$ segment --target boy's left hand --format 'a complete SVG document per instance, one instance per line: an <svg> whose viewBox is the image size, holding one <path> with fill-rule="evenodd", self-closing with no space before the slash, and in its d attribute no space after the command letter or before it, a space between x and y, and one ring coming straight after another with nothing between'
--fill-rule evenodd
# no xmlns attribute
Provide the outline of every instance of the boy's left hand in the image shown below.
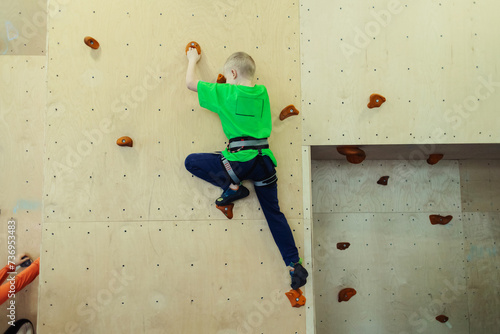
<svg viewBox="0 0 500 334"><path fill-rule="evenodd" d="M189 62L193 62L193 60L196 64L200 59L201 57L200 53L199 55L196 48L190 48L188 52L187 53L187 57Z"/></svg>

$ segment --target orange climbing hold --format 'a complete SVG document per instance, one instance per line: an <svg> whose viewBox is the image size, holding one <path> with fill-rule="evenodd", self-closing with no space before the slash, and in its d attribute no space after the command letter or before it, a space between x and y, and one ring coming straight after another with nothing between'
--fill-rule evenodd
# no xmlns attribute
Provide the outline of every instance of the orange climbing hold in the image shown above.
<svg viewBox="0 0 500 334"><path fill-rule="evenodd" d="M301 290L302 289L299 289L295 290L289 290L291 291L285 293L289 300L293 308L294 307L300 307L305 305L306 299Z"/></svg>
<svg viewBox="0 0 500 334"><path fill-rule="evenodd" d="M226 79L224 75L223 74L219 74L217 79L217 83L226 83Z"/></svg>
<svg viewBox="0 0 500 334"><path fill-rule="evenodd" d="M443 315L440 315L436 317L436 320L442 323L446 323L449 319L447 316Z"/></svg>
<svg viewBox="0 0 500 334"><path fill-rule="evenodd" d="M187 55L187 51L188 52L190 48L196 48L199 55L200 53L201 55L201 48L199 44L197 42L193 41L189 43L188 43L185 50Z"/></svg>
<svg viewBox="0 0 500 334"><path fill-rule="evenodd" d="M389 183L388 182L389 176L384 176L380 178L377 182L377 184L385 186Z"/></svg>
<svg viewBox="0 0 500 334"><path fill-rule="evenodd" d="M366 155L364 151L355 146L337 146L337 151L341 154L346 156L347 161L354 164L358 164L364 161L366 157Z"/></svg>
<svg viewBox="0 0 500 334"><path fill-rule="evenodd" d="M295 107L294 105L289 105L283 109L280 114L280 120L282 121L291 116L298 115L299 113L299 112Z"/></svg>
<svg viewBox="0 0 500 334"><path fill-rule="evenodd" d="M437 224L441 225L445 225L449 223L452 220L453 216L449 215L445 217L440 215L430 215L429 217L432 225L437 225Z"/></svg>
<svg viewBox="0 0 500 334"><path fill-rule="evenodd" d="M381 106L386 100L386 98L381 95L377 94L371 94L370 99L370 101L367 106L371 109L372 108L377 108Z"/></svg>
<svg viewBox="0 0 500 334"><path fill-rule="evenodd" d="M85 44L93 49L98 49L100 45L98 41L93 38L89 36L88 36L84 38L84 42Z"/></svg>
<svg viewBox="0 0 500 334"><path fill-rule="evenodd" d="M219 209L228 219L232 219L233 217L233 213L234 203L231 203L225 206L222 206L216 205L217 209Z"/></svg>
<svg viewBox="0 0 500 334"><path fill-rule="evenodd" d="M427 163L431 165L433 165L439 162L444 156L443 154L431 154L427 160Z"/></svg>
<svg viewBox="0 0 500 334"><path fill-rule="evenodd" d="M350 243L346 242L342 242L344 243L337 243L337 249L342 250L344 250L350 247Z"/></svg>
<svg viewBox="0 0 500 334"><path fill-rule="evenodd" d="M347 288L340 291L338 297L338 302L342 302L343 301L347 302L348 301L357 293L355 289L349 288Z"/></svg>
<svg viewBox="0 0 500 334"><path fill-rule="evenodd" d="M130 137L126 136L119 138L116 143L120 146L124 146L133 147L133 141Z"/></svg>

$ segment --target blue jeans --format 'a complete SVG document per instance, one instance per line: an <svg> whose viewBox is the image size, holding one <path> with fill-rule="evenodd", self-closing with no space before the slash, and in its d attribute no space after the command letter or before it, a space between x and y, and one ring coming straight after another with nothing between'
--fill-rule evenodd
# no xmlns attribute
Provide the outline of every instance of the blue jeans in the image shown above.
<svg viewBox="0 0 500 334"><path fill-rule="evenodd" d="M267 221L272 235L286 265L290 265L291 261L295 263L299 261L298 251L294 241L293 235L285 216L280 210L277 193L277 182L270 185L255 187L255 192ZM194 175L208 182L225 190L229 187L231 180L221 161L221 155L208 153L195 153L188 156L185 161L185 168ZM244 180L261 181L273 175L275 172L274 164L268 156L262 156L246 162L235 162L231 161L231 166L240 180Z"/></svg>

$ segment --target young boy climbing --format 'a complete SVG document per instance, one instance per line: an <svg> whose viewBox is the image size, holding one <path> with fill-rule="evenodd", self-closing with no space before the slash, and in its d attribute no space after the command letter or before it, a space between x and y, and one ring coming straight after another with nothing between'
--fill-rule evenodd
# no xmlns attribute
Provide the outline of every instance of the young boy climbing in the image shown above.
<svg viewBox="0 0 500 334"><path fill-rule="evenodd" d="M255 62L248 54L241 52L235 53L228 58L224 66L225 84L211 83L198 80L194 71L201 56L195 48L190 48L187 52L188 65L186 77L187 88L197 93L200 106L218 114L225 134L229 140L228 147L220 154L200 153L188 155L185 162L186 169L196 176L223 189L222 194L215 202L218 207L226 206L249 195L249 190L240 183L244 180L252 180L256 194L272 234L284 261L290 268L293 289L297 289L305 284L308 273L301 263L291 230L284 214L280 211L277 194L276 160L266 140L271 134L272 124L269 97L265 86L252 84L255 71Z"/></svg>

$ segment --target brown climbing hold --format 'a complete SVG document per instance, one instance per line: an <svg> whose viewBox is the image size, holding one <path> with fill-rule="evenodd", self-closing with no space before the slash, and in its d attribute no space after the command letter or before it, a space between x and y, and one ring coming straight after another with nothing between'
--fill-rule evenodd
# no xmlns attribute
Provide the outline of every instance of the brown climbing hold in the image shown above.
<svg viewBox="0 0 500 334"><path fill-rule="evenodd" d="M88 46L93 49L98 49L99 47L99 42L93 38L89 36L88 36L84 38L84 43Z"/></svg>
<svg viewBox="0 0 500 334"><path fill-rule="evenodd" d="M377 184L385 186L389 183L388 182L389 176L384 176L380 178L377 182Z"/></svg>
<svg viewBox="0 0 500 334"><path fill-rule="evenodd" d="M443 315L440 315L436 317L436 320L442 323L446 323L449 319L447 316Z"/></svg>
<svg viewBox="0 0 500 334"><path fill-rule="evenodd" d="M234 203L231 203L225 206L222 206L216 205L217 209L219 209L228 219L232 219L233 217L233 213Z"/></svg>
<svg viewBox="0 0 500 334"><path fill-rule="evenodd" d="M344 250L350 247L350 243L346 242L342 242L344 243L337 243L337 249L342 250Z"/></svg>
<svg viewBox="0 0 500 334"><path fill-rule="evenodd" d="M226 79L224 75L223 74L219 74L217 79L217 83L226 83Z"/></svg>
<svg viewBox="0 0 500 334"><path fill-rule="evenodd" d="M437 225L437 224L441 225L445 225L449 223L452 220L453 216L449 215L445 217L440 215L430 215L429 217L432 225Z"/></svg>
<svg viewBox="0 0 500 334"><path fill-rule="evenodd" d="M372 108L377 108L381 106L386 100L386 98L378 94L371 94L370 99L370 101L367 106L371 109Z"/></svg>
<svg viewBox="0 0 500 334"><path fill-rule="evenodd" d="M293 289L288 292L285 293L289 300L293 308L294 307L300 307L305 305L306 299L301 290L302 289L293 290Z"/></svg>
<svg viewBox="0 0 500 334"><path fill-rule="evenodd" d="M364 161L366 157L366 155L364 151L355 146L337 146L337 151L341 154L346 156L347 161L354 164L358 164Z"/></svg>
<svg viewBox="0 0 500 334"><path fill-rule="evenodd" d="M294 105L289 105L283 109L280 114L280 120L282 121L291 116L298 115L299 113L299 112L295 107Z"/></svg>
<svg viewBox="0 0 500 334"><path fill-rule="evenodd" d="M186 47L186 55L187 53L188 52L190 48L196 48L199 55L200 53L201 55L201 48L199 44L197 42L193 41L189 43L188 43Z"/></svg>
<svg viewBox="0 0 500 334"><path fill-rule="evenodd" d="M340 291L338 297L338 302L346 301L346 302L350 300L350 298L354 296L357 293L355 289L349 288L347 288Z"/></svg>
<svg viewBox="0 0 500 334"><path fill-rule="evenodd" d="M443 154L431 154L427 160L427 163L431 165L433 165L439 162L444 156Z"/></svg>
<svg viewBox="0 0 500 334"><path fill-rule="evenodd" d="M133 141L130 137L126 136L119 138L116 143L120 146L124 146L133 147Z"/></svg>

